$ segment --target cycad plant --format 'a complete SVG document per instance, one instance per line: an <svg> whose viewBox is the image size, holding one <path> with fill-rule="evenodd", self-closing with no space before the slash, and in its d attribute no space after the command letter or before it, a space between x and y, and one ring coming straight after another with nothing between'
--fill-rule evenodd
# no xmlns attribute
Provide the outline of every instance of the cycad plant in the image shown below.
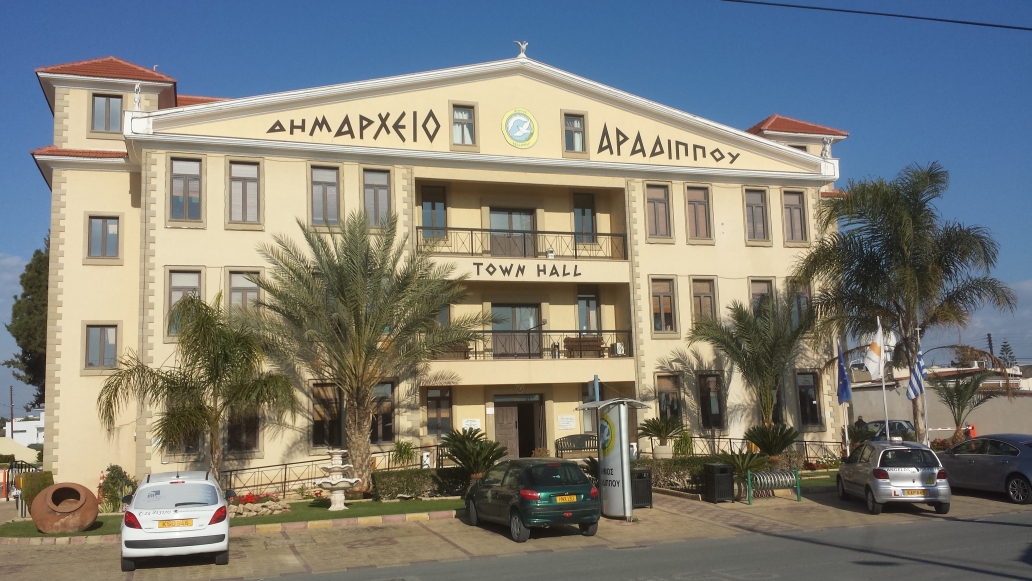
<svg viewBox="0 0 1032 581"><path fill-rule="evenodd" d="M295 415L298 404L294 388L286 375L265 369L265 360L258 337L240 326L239 317L231 317L218 293L211 304L193 296L185 296L174 305L169 314L169 327L176 330L175 360L172 366L152 368L131 351L119 359L117 370L105 380L97 401L98 411L103 424L109 429L114 426L117 414L131 402L139 402L156 410L157 418L151 430L162 450L174 451L184 443L201 437L207 443L209 470L218 478L223 456L224 431L232 417L260 417L267 421L280 422L286 414Z"/></svg>
<svg viewBox="0 0 1032 581"><path fill-rule="evenodd" d="M956 442L964 439L963 428L970 413L988 401L998 396L998 392L988 391L983 388L984 381L989 377L989 373L981 372L967 377L954 379L934 378L929 382L929 386L938 398L949 410L955 422L956 430L952 438Z"/></svg>
<svg viewBox="0 0 1032 581"><path fill-rule="evenodd" d="M485 434L478 428L465 428L461 431L453 430L442 437L441 442L445 452L445 456L457 464L471 481L481 478L494 464L507 455L507 448L494 441L488 440Z"/></svg>
<svg viewBox="0 0 1032 581"><path fill-rule="evenodd" d="M846 335L859 339L875 333L879 316L885 332L892 331L898 339L892 359L896 366L912 368L917 355L919 334L939 329L966 327L973 312L985 304L1000 309L1013 309L1017 300L1012 290L989 274L998 257L998 246L985 228L942 219L935 205L949 187L949 173L936 162L926 166L908 165L892 182L880 178L850 182L843 196L821 199L817 219L822 231L840 228L823 236L797 266L793 275L818 289L812 302L819 318L818 335L827 338ZM924 397L913 400L913 418L920 439L925 431L923 412Z"/></svg>
<svg viewBox="0 0 1032 581"><path fill-rule="evenodd" d="M706 342L722 353L738 370L747 386L754 392L763 426L774 425L773 416L782 382L802 348L813 322L811 311L804 307L801 312L791 288L787 292L765 297L753 308L739 301L732 302L728 309L728 317L725 322L715 318L703 317L696 322L688 338L689 343Z"/></svg>
<svg viewBox="0 0 1032 581"><path fill-rule="evenodd" d="M753 426L745 432L745 439L755 445L760 452L774 459L792 446L799 434L794 428L783 424L775 424L770 426L763 425Z"/></svg>
<svg viewBox="0 0 1032 581"><path fill-rule="evenodd" d="M682 432L683 426L679 418L670 415L665 417L651 418L644 421L638 428L638 438L652 438L659 439L659 446L666 446L669 439L673 438Z"/></svg>
<svg viewBox="0 0 1032 581"><path fill-rule="evenodd" d="M262 334L269 357L290 373L299 389L306 389L308 378L335 385L340 390L346 409L344 424L350 460L363 489L370 484L370 437L373 415L379 405L373 389L391 380L416 381L425 376L427 362L439 354L465 348L475 337L475 332L494 322L492 316L479 313L452 317L447 324L438 323L438 313L461 301L466 294L463 276L455 276L453 264L437 262L426 249L410 249L406 237L397 235L397 220L393 215L374 232L365 213L353 213L339 227L328 232L299 224L303 243L278 234L273 244L259 248L270 265L258 282L264 295L250 323Z"/></svg>

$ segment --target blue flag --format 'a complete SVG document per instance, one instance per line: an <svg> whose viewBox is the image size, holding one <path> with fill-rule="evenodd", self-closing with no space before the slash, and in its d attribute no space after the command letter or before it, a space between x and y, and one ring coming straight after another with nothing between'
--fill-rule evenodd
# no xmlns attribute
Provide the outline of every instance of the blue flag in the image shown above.
<svg viewBox="0 0 1032 581"><path fill-rule="evenodd" d="M845 363L841 347L838 347L838 402L840 405L852 398L851 388L848 370Z"/></svg>
<svg viewBox="0 0 1032 581"><path fill-rule="evenodd" d="M924 393L924 378L929 374L924 364L922 351L919 350L916 361L911 373L908 388L906 394L909 400L913 400Z"/></svg>

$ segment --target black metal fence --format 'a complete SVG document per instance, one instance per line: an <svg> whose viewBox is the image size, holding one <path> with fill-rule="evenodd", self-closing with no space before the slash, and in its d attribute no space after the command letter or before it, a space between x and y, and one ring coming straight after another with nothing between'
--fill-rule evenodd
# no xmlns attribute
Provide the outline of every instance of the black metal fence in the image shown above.
<svg viewBox="0 0 1032 581"><path fill-rule="evenodd" d="M717 437L708 437L704 435L696 435L692 438L693 454L698 455L735 454L744 452L749 450L750 443L744 439ZM834 441L795 441L787 451L802 453L806 462L814 462L826 458L840 458L843 447L842 442Z"/></svg>
<svg viewBox="0 0 1032 581"><path fill-rule="evenodd" d="M417 243L419 247L440 254L451 254L475 256L498 256L532 258L554 257L559 258L594 258L620 260L627 260L626 235L609 233L583 233L529 230L499 230L467 228L417 227Z"/></svg>
<svg viewBox="0 0 1032 581"><path fill-rule="evenodd" d="M469 345L439 354L437 360L488 359L566 359L631 357L632 353L631 331L594 331L532 330L528 331L481 331Z"/></svg>

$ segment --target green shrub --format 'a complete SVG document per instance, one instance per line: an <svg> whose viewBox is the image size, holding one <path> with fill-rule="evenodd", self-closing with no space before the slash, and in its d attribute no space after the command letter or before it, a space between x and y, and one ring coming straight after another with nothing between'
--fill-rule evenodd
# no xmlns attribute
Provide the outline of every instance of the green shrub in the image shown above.
<svg viewBox="0 0 1032 581"><path fill-rule="evenodd" d="M857 444L869 440L875 435L875 431L867 426L859 427L851 424L848 428L848 435L850 443Z"/></svg>
<svg viewBox="0 0 1032 581"><path fill-rule="evenodd" d="M685 430L680 433L674 441L672 452L674 457L687 457L693 455L693 447L692 436L689 431Z"/></svg>
<svg viewBox="0 0 1032 581"><path fill-rule="evenodd" d="M410 442L400 441L395 444L394 449L391 454L391 461L396 466L408 466L414 464L416 460L416 451L414 446Z"/></svg>
<svg viewBox="0 0 1032 581"><path fill-rule="evenodd" d="M721 457L722 462L732 466L736 481L740 482L744 482L748 471L754 472L763 470L768 467L769 460L766 456L748 451L736 454L728 454Z"/></svg>
<svg viewBox="0 0 1032 581"><path fill-rule="evenodd" d="M374 500L394 500L401 496L407 496L415 498L424 497L457 496L464 493L469 484L468 478L463 470L457 467L450 467L437 469L413 469L407 470L373 471L372 476Z"/></svg>
<svg viewBox="0 0 1032 581"><path fill-rule="evenodd" d="M708 463L724 463L724 459L718 456L693 456L667 459L661 459L643 458L632 462L632 468L650 468L652 472L652 483L654 487L682 490L692 489L701 485L702 479L703 466Z"/></svg>
<svg viewBox="0 0 1032 581"><path fill-rule="evenodd" d="M27 507L31 507L33 499L44 489L54 484L53 474L49 471L40 471L36 472L27 472L22 475L21 500L25 502Z"/></svg>
<svg viewBox="0 0 1032 581"><path fill-rule="evenodd" d="M441 443L444 447L446 457L457 464L471 480L480 477L499 460L507 455L507 449L496 442L487 439L485 434L479 428L465 428L461 431L453 430L441 438Z"/></svg>
<svg viewBox="0 0 1032 581"><path fill-rule="evenodd" d="M138 480L125 472L120 466L112 464L108 466L105 472L104 482L101 491L102 497L101 512L116 512L120 510L122 505L122 497L129 495L134 494L139 485Z"/></svg>
<svg viewBox="0 0 1032 581"><path fill-rule="evenodd" d="M638 438L654 438L659 440L659 445L666 445L668 440L678 435L684 429L680 419L671 415L671 416L656 418L650 418L646 420L639 426L638 433Z"/></svg>
<svg viewBox="0 0 1032 581"><path fill-rule="evenodd" d="M781 453L776 459L772 459L770 469L775 470L791 471L795 469L804 469L806 455L800 451L793 451L789 450Z"/></svg>
<svg viewBox="0 0 1032 581"><path fill-rule="evenodd" d="M776 424L771 426L759 425L749 428L745 433L745 439L755 445L761 453L771 456L778 456L794 443L799 434L794 428L783 424Z"/></svg>

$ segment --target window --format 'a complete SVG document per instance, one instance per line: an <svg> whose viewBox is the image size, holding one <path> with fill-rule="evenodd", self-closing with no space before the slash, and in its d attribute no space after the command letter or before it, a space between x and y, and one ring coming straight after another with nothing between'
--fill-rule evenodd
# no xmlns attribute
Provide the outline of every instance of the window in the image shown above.
<svg viewBox="0 0 1032 581"><path fill-rule="evenodd" d="M652 281L653 325L654 332L676 332L675 317L675 308L674 285L673 280L666 280L658 279Z"/></svg>
<svg viewBox="0 0 1032 581"><path fill-rule="evenodd" d="M231 452L253 452L259 450L260 419L257 413L249 412L235 413L231 410L228 426L227 450Z"/></svg>
<svg viewBox="0 0 1032 581"><path fill-rule="evenodd" d="M371 429L370 443L374 444L394 442L393 422L393 383L383 383L374 387L373 396L375 403Z"/></svg>
<svg viewBox="0 0 1032 581"><path fill-rule="evenodd" d="M595 433L595 410L588 409L582 411L582 428L584 433ZM582 403L586 403L595 401L594 387L593 383L582 384L581 395L581 399Z"/></svg>
<svg viewBox="0 0 1032 581"><path fill-rule="evenodd" d="M987 440L981 439L972 439L958 444L952 448L952 453L960 455L980 455L986 453L987 445Z"/></svg>
<svg viewBox="0 0 1032 581"><path fill-rule="evenodd" d="M230 272L230 287L229 291L230 305L231 309L249 309L257 302L259 295L259 286L250 279L259 277L259 272Z"/></svg>
<svg viewBox="0 0 1032 581"><path fill-rule="evenodd" d="M709 193L707 189L701 188L689 187L686 191L688 231L690 239L711 239L709 212Z"/></svg>
<svg viewBox="0 0 1032 581"><path fill-rule="evenodd" d="M176 445L168 450L168 453L175 455L195 455L201 453L202 437L200 433L198 433L184 438Z"/></svg>
<svg viewBox="0 0 1032 581"><path fill-rule="evenodd" d="M436 318L438 324L442 326L446 326L450 324L450 305L444 305L438 310Z"/></svg>
<svg viewBox="0 0 1032 581"><path fill-rule="evenodd" d="M696 321L703 317L716 318L716 305L714 287L714 280L692 280L693 315Z"/></svg>
<svg viewBox="0 0 1032 581"><path fill-rule="evenodd" d="M114 217L89 217L89 233L88 256L92 258L117 258L119 249L119 219Z"/></svg>
<svg viewBox="0 0 1032 581"><path fill-rule="evenodd" d="M110 95L93 95L92 124L91 131L100 132L121 132L122 104L122 97Z"/></svg>
<svg viewBox="0 0 1032 581"><path fill-rule="evenodd" d="M937 457L931 450L919 449L890 449L883 452L880 459L879 467L886 468L938 468L941 466Z"/></svg>
<svg viewBox="0 0 1032 581"><path fill-rule="evenodd" d="M700 421L703 428L711 430L724 430L724 400L722 390L722 380L719 374L702 374L698 376Z"/></svg>
<svg viewBox="0 0 1032 581"><path fill-rule="evenodd" d="M583 115L578 115L564 114L564 151L575 153L585 153L585 124Z"/></svg>
<svg viewBox="0 0 1032 581"><path fill-rule="evenodd" d="M500 484L504 475L509 466L509 462L503 462L490 469L483 477L483 485L493 485L495 486Z"/></svg>
<svg viewBox="0 0 1032 581"><path fill-rule="evenodd" d="M87 369L98 368L112 368L116 367L117 343L117 327L113 325L87 325L86 330L86 360L85 365Z"/></svg>
<svg viewBox="0 0 1032 581"><path fill-rule="evenodd" d="M987 454L1001 456L1016 456L1020 453L1018 449L1011 445L997 440L989 440L988 443Z"/></svg>
<svg viewBox="0 0 1032 581"><path fill-rule="evenodd" d="M389 181L389 172L385 171L365 170L363 174L364 182L364 194L365 210L371 227L380 227L386 224L391 212Z"/></svg>
<svg viewBox="0 0 1032 581"><path fill-rule="evenodd" d="M578 331L596 331L600 330L598 297L598 291L597 287L591 286L580 286L578 289Z"/></svg>
<svg viewBox="0 0 1032 581"><path fill-rule="evenodd" d="M311 194L312 224L330 226L337 225L339 220L338 201L338 170L329 168L312 168L311 173L312 190Z"/></svg>
<svg viewBox="0 0 1032 581"><path fill-rule="evenodd" d="M773 282L769 280L754 280L750 282L751 302L753 309L758 313L761 302L766 298L771 296L773 293Z"/></svg>
<svg viewBox="0 0 1032 581"><path fill-rule="evenodd" d="M476 143L475 138L475 122L474 107L454 106L452 110L453 112L453 144L458 145L473 145Z"/></svg>
<svg viewBox="0 0 1032 581"><path fill-rule="evenodd" d="M423 186L422 191L422 214L423 238L440 239L446 236L447 219L446 214L446 195L445 188L440 186Z"/></svg>
<svg viewBox="0 0 1032 581"><path fill-rule="evenodd" d="M868 445L864 447L863 451L860 456L859 461L861 463L866 463L870 462L874 449L872 446Z"/></svg>
<svg viewBox="0 0 1032 581"><path fill-rule="evenodd" d="M169 280L168 307L170 312L174 305L186 295L200 296L200 272L176 271L169 271ZM178 332L173 326L169 320L168 335L174 335Z"/></svg>
<svg viewBox="0 0 1032 581"><path fill-rule="evenodd" d="M802 372L796 374L796 383L799 397L800 415L800 425L804 427L818 427L823 424L820 412L820 395L817 374L812 372Z"/></svg>
<svg viewBox="0 0 1032 581"><path fill-rule="evenodd" d="M334 384L315 384L313 388L312 396L313 412L312 432L311 441L313 447L342 447L341 403L340 392Z"/></svg>
<svg viewBox="0 0 1032 581"><path fill-rule="evenodd" d="M201 162L197 160L179 160L173 159L171 163L172 169L170 207L170 220L176 220L197 221L201 220Z"/></svg>
<svg viewBox="0 0 1032 581"><path fill-rule="evenodd" d="M646 189L646 203L648 236L652 237L667 238L671 236L669 225L669 196L668 188L664 186L652 185L648 185Z"/></svg>
<svg viewBox="0 0 1032 581"><path fill-rule="evenodd" d="M427 435L433 437L440 438L451 431L452 427L451 414L451 401L450 388L427 389Z"/></svg>
<svg viewBox="0 0 1032 581"><path fill-rule="evenodd" d="M792 297L791 310L792 322L793 328L798 327L800 320L807 312L809 308L809 287L804 285L792 284Z"/></svg>
<svg viewBox="0 0 1032 581"><path fill-rule="evenodd" d="M594 199L594 195L590 194L573 194L574 214L574 231L576 234L575 238L577 243L593 243L597 241L594 235L596 231L596 217Z"/></svg>
<svg viewBox="0 0 1032 581"><path fill-rule="evenodd" d="M805 197L803 192L784 192L783 196L784 204L784 217L785 239L788 242L805 242L807 238L804 201Z"/></svg>
<svg viewBox="0 0 1032 581"><path fill-rule="evenodd" d="M767 193L763 190L746 190L746 213L747 239L751 241L765 241L770 239L767 230Z"/></svg>
<svg viewBox="0 0 1032 581"><path fill-rule="evenodd" d="M656 379L656 386L660 417L664 419L671 418L681 421L682 415L682 405L679 386L676 377L672 376L658 376Z"/></svg>
<svg viewBox="0 0 1032 581"><path fill-rule="evenodd" d="M260 223L259 178L259 168L258 164L242 163L230 163L231 182L230 187L231 192L230 201L230 221L242 223Z"/></svg>

